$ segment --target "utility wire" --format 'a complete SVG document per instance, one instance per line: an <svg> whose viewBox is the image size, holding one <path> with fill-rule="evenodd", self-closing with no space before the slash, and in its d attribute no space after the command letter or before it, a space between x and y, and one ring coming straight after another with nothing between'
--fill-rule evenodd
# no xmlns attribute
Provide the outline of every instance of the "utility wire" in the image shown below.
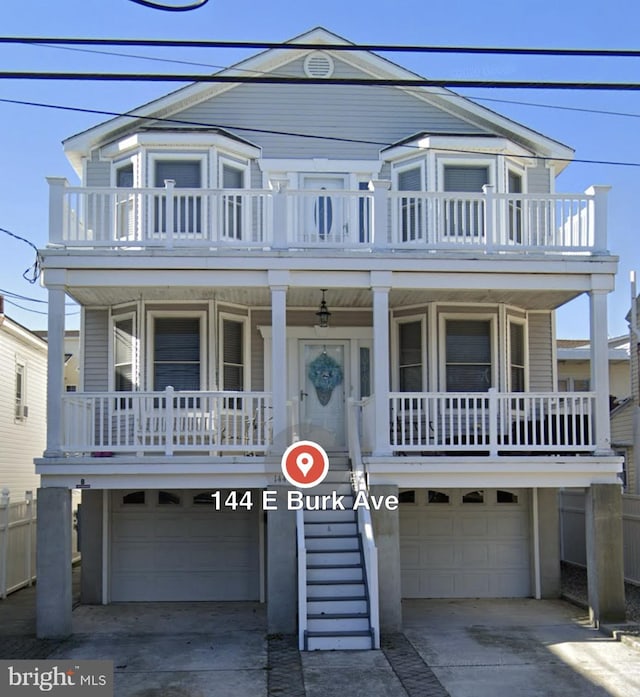
<svg viewBox="0 0 640 697"><path fill-rule="evenodd" d="M137 46L201 48L281 49L286 50L326 50L340 52L356 52L361 51L372 52L472 54L546 56L605 57L627 58L632 57L640 57L640 50L636 49L563 48L529 47L445 46L380 44L326 43L298 42L230 41L160 39L100 38L66 37L34 37L0 36L0 44L39 44Z"/></svg>
<svg viewBox="0 0 640 697"><path fill-rule="evenodd" d="M145 7L164 11L181 12L194 10L204 6L210 0L196 0L186 5L168 5L158 2L154 2L150 0L130 0L130 1Z"/></svg>
<svg viewBox="0 0 640 697"><path fill-rule="evenodd" d="M33 313L41 315L48 315L49 312L32 309L21 305L8 299L5 299L5 302L20 309L24 311ZM72 312L65 312L65 316L68 316L80 314L80 311L76 311Z"/></svg>
<svg viewBox="0 0 640 697"><path fill-rule="evenodd" d="M531 81L462 80L417 78L409 79L385 78L355 78L291 77L272 75L252 75L236 76L216 74L212 75L188 74L119 73L12 71L2 71L0 75L0 79L13 80L93 81L102 82L167 82L286 85L290 84L299 85L370 86L458 88L525 89L608 91L640 91L640 83L631 82Z"/></svg>
<svg viewBox="0 0 640 697"><path fill-rule="evenodd" d="M8 230L0 227L0 232L7 234L9 236L25 243L32 247L35 252L35 260L33 264L22 273L23 278L32 284L36 283L40 275L41 271L42 258L38 249L31 241Z"/></svg>
<svg viewBox="0 0 640 697"><path fill-rule="evenodd" d="M6 297L26 302L30 302L43 304L47 304L49 302L46 300L40 299L27 296L21 294L15 293L6 289L0 288L0 294ZM78 303L73 302L65 304L68 306L76 307Z"/></svg>
<svg viewBox="0 0 640 697"><path fill-rule="evenodd" d="M156 122L195 126L202 129L215 128L223 130L278 135L327 141L380 146L384 148L395 145L389 142L287 131L281 131L270 129L263 129L233 125L211 124L204 122L139 115L132 112L119 112L36 102L4 98L0 98L0 103L4 103L45 108L115 117L125 117ZM552 160L556 161L615 166L640 167L640 162L598 160L579 158L563 158L555 157L551 158L537 155L523 155L518 158L545 161ZM462 154L478 154L469 149L439 148L440 151ZM403 143L403 147L421 150L418 146ZM490 155L502 155L505 153L485 151ZM435 133L431 135L449 135L445 133Z"/></svg>

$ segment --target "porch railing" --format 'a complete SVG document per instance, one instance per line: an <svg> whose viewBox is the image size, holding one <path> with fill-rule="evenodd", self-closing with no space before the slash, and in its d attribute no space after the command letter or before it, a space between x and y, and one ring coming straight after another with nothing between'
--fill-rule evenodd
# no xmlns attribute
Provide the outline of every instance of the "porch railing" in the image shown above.
<svg viewBox="0 0 640 697"><path fill-rule="evenodd" d="M176 188L169 180L164 188L70 187L64 179L50 178L50 244L73 247L189 247L194 246L269 249L305 248L398 249L446 250L451 248L509 252L548 251L586 252L606 250L606 187L592 187L584 194L494 194L489 186L484 193L427 192L344 190L201 189Z"/></svg>
<svg viewBox="0 0 640 697"><path fill-rule="evenodd" d="M95 456L105 456L121 452L145 453L154 452L172 456L175 452L188 451L263 453L271 443L271 394L258 392L223 392L175 391L169 386L164 392L121 392L75 393L63 395L63 449L67 452L91 453Z"/></svg>
<svg viewBox="0 0 640 697"><path fill-rule="evenodd" d="M460 452L483 451L495 456L499 452L590 452L596 449L594 415L595 393L500 393L493 389L485 393L418 393L398 392L390 394L390 443L393 450L428 452Z"/></svg>

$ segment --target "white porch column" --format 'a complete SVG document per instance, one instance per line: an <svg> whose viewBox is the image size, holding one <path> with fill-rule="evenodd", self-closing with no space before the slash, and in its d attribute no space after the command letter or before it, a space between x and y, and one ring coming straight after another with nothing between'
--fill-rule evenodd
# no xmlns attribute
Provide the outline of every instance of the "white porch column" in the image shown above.
<svg viewBox="0 0 640 697"><path fill-rule="evenodd" d="M50 286L48 290L48 337L47 392L47 445L44 455L46 457L56 457L62 455L62 411L61 404L64 382L64 344L65 322L65 292L63 286Z"/></svg>
<svg viewBox="0 0 640 697"><path fill-rule="evenodd" d="M274 444L279 442L286 434L287 428L287 384L286 339L286 297L288 285L288 273L269 272L269 281L271 292L272 351L271 360L271 379ZM284 441L280 444L287 447Z"/></svg>
<svg viewBox="0 0 640 697"><path fill-rule="evenodd" d="M608 248L607 236L608 202L608 193L612 187L607 185L595 185L586 189L585 193L593 198L590 203L589 210L590 217L593 228L593 240L594 250L598 252L606 252Z"/></svg>
<svg viewBox="0 0 640 697"><path fill-rule="evenodd" d="M371 286L373 294L373 327L374 331L373 348L373 388L375 404L375 423L374 456L383 456L391 453L389 438L390 426L389 387L389 292L391 285L391 272L375 272L371 273Z"/></svg>
<svg viewBox="0 0 640 697"><path fill-rule="evenodd" d="M391 188L391 181L387 180L371 180L368 185L369 190L373 192L373 225L371 229L372 238L370 241L375 249L382 249L389 246L388 212L389 206L389 195L388 193Z"/></svg>
<svg viewBox="0 0 640 697"><path fill-rule="evenodd" d="M594 289L589 292L590 307L591 391L596 392L595 407L595 426L596 452L600 454L610 454L609 381L608 348L608 336L607 329L608 325L607 302L608 290Z"/></svg>

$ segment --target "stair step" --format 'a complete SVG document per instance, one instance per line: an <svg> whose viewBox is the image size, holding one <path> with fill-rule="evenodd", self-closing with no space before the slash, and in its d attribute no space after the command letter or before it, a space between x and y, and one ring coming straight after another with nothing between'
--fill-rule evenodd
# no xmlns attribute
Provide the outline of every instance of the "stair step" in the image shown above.
<svg viewBox="0 0 640 697"><path fill-rule="evenodd" d="M368 614L365 612L345 612L341 613L310 613L306 616L308 620L313 619L368 619Z"/></svg>
<svg viewBox="0 0 640 697"><path fill-rule="evenodd" d="M321 616L326 615L342 615L350 613L367 615L368 611L368 603L366 598L361 598L349 596L342 597L344 598L328 597L325 599L312 598L307 598L307 612L311 615Z"/></svg>
<svg viewBox="0 0 640 697"><path fill-rule="evenodd" d="M306 636L307 650L367 650L373 648L373 645L371 633L367 631L344 632L309 631Z"/></svg>
<svg viewBox="0 0 640 697"><path fill-rule="evenodd" d="M335 633L343 631L348 632L362 631L368 632L370 628L368 616L362 617L339 617L333 618L327 617L313 618L307 617L307 628L309 632L323 631Z"/></svg>
<svg viewBox="0 0 640 697"><path fill-rule="evenodd" d="M353 581L364 582L363 570L361 564L354 565L307 567L307 582L311 583L315 581L328 581L336 583L341 583L349 581Z"/></svg>
<svg viewBox="0 0 640 697"><path fill-rule="evenodd" d="M351 598L356 597L361 598L365 597L365 586L363 580L333 581L326 580L314 581L307 580L307 601L314 600L322 600L326 598L345 597Z"/></svg>
<svg viewBox="0 0 640 697"><path fill-rule="evenodd" d="M355 521L349 522L327 522L323 521L313 522L309 522L305 521L304 526L305 536L317 536L322 534L331 536L350 535L357 535L357 524Z"/></svg>
<svg viewBox="0 0 640 697"><path fill-rule="evenodd" d="M308 553L312 553L322 549L323 552L330 551L336 552L340 551L347 552L359 551L359 538L355 535L343 535L339 536L325 535L311 535L305 537L305 545Z"/></svg>
<svg viewBox="0 0 640 697"><path fill-rule="evenodd" d="M352 504L345 500L344 505L346 510L329 508L325 510L311 510L305 509L303 512L304 522L325 522L329 523L340 522L355 522L357 514L352 508Z"/></svg>
<svg viewBox="0 0 640 697"><path fill-rule="evenodd" d="M356 564L361 564L361 559L359 550L307 550L307 563L308 567L317 566L336 566Z"/></svg>

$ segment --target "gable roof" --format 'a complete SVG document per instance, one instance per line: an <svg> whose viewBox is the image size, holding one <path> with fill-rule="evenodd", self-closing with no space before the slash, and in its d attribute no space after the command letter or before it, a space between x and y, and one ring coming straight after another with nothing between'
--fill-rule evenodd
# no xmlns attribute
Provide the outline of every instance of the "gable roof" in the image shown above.
<svg viewBox="0 0 640 697"><path fill-rule="evenodd" d="M235 88L242 83L197 83L185 86L132 110L126 114L108 120L70 137L63 141L67 156L76 169L80 170L82 158L94 148L139 128L150 119L170 118L174 114ZM555 161L557 172L562 171L575 152L569 147L520 124L445 88L416 86L395 88L484 130L514 140L532 153ZM222 76L240 76L248 72L272 72L323 47L330 44L356 45L320 26L284 42L289 45L312 44L317 48L284 49L269 49L258 53L228 68L213 74ZM329 49L328 54L373 78L392 79L409 79L423 77L370 51L333 52Z"/></svg>

